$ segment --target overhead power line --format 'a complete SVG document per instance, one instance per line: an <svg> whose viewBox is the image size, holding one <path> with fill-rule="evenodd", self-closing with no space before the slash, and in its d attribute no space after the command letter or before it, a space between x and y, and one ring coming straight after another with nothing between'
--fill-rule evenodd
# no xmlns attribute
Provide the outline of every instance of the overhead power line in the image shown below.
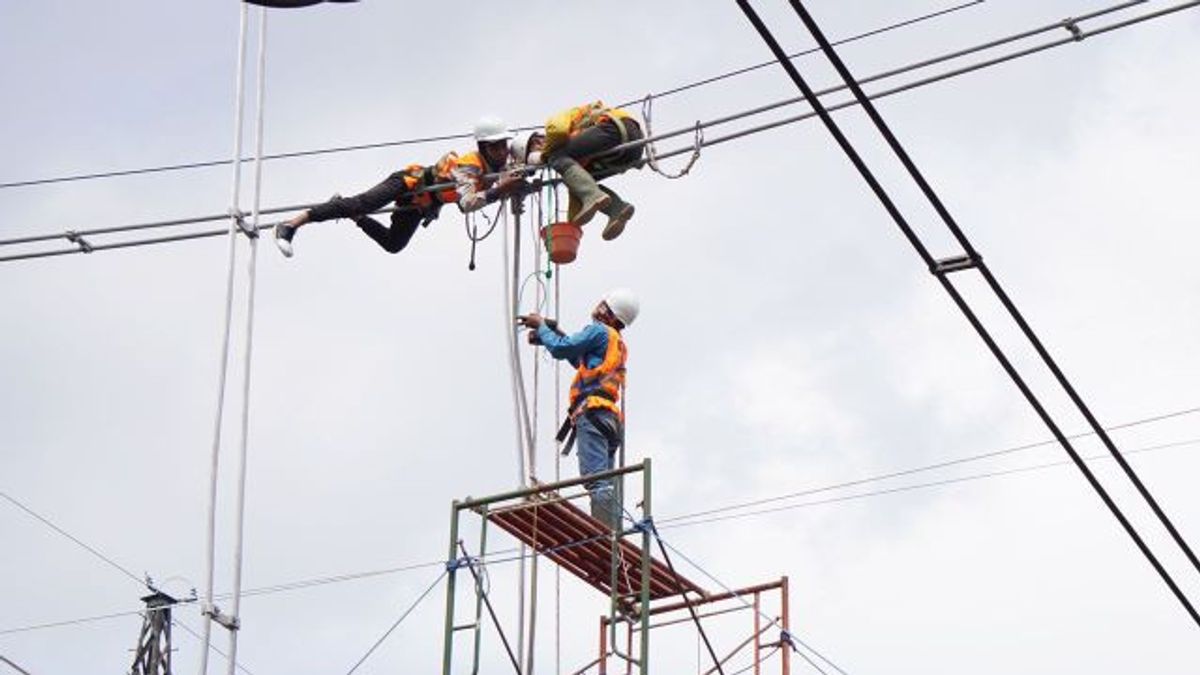
<svg viewBox="0 0 1200 675"><path fill-rule="evenodd" d="M933 465L823 486L766 499L671 516L658 520L662 529L678 528L723 521L764 516L798 509L857 500L1037 471L1064 466L1067 462L1059 461L937 480L739 513L728 513L749 507L853 486L958 463L952 460L941 465ZM444 567L447 561L440 559L393 568L313 578L250 589L242 592L243 597L273 594L417 570ZM4 635L91 623L146 613L145 607L78 618L0 629L0 635ZM498 565L519 560L518 547L493 550L481 564ZM1126 454L1131 455L1200 444L1200 437L1129 450ZM1055 443L1055 440L962 458L964 462L993 457L998 454ZM1124 427L1200 411L1200 408L1127 423ZM589 539L566 544L564 548L575 547L593 541ZM172 606L195 603L194 599L179 599ZM1090 461L1111 459L1103 454L1086 458ZM215 599L225 599L230 594L218 594Z"/></svg>
<svg viewBox="0 0 1200 675"><path fill-rule="evenodd" d="M225 166L232 164L232 159L222 158L120 170L74 174L43 178L0 182L0 189L13 188L140 175ZM453 133L386 141L336 146L324 148L267 154L262 157L263 161L289 159L439 142L473 138L471 133ZM844 45L911 26L981 4L985 0L973 0L883 26L840 39L835 44ZM656 98L663 98L765 68L778 62L773 60L736 69L675 87L652 95ZM815 53L820 49L813 48L791 54L788 58L793 59ZM539 128L537 124L517 128L523 130ZM626 106L641 102L639 98L620 105ZM243 158L241 162L250 162L254 158Z"/></svg>
<svg viewBox="0 0 1200 675"><path fill-rule="evenodd" d="M24 512L82 548L90 554L135 582L144 585L145 580L134 573L97 549L64 530L53 522L16 499L5 492L0 491L0 497L6 500Z"/></svg>
<svg viewBox="0 0 1200 675"><path fill-rule="evenodd" d="M1199 573L1200 560L1116 447L988 266L861 87L800 0L788 0L791 7L871 121L877 132L956 242L960 253L951 257L936 259L920 236L912 227L896 203L798 70L786 59L779 59L783 69L821 119L823 124L930 272L937 280L1031 407L1055 437L1097 495L1195 623L1200 627L1200 614L1104 486L1095 476L1008 356L949 277L951 273L975 270L1001 304L1062 390L1095 431L1134 487ZM773 54L780 57L784 54L777 40L747 0L737 0L738 5ZM1078 38L1083 32L1076 26L1072 31Z"/></svg>
<svg viewBox="0 0 1200 675"><path fill-rule="evenodd" d="M1073 44L1091 36L1103 34L1200 5L1200 0L1194 0L1106 25L1086 30L1078 24L1146 2L1139 0L1112 6L1077 17L1063 20L862 78L860 83L872 83L987 50L1054 30L1070 31L1069 36L942 72L872 93L869 98L876 100L984 69L1065 45ZM228 212L203 216L111 227L77 230L0 240L0 247L64 239L75 243L77 247L0 256L0 262L66 255L219 236L229 233L226 227L181 235L103 244L88 241L86 237L123 232L173 227L229 219ZM698 127L703 130L802 102L804 97L794 97L691 125L619 146L614 152L685 135L694 135ZM696 147L711 147L816 117L817 113L810 111L713 137L666 152L656 153L656 159L661 160L693 152ZM262 209L260 214L269 215L308 209L317 204L300 204ZM850 100L826 106L830 112L857 106L857 100ZM821 97L847 89L844 84L816 92ZM443 190L453 185L435 185L418 192ZM381 214L395 209L390 207L376 212ZM271 224L261 228L265 230L275 227Z"/></svg>

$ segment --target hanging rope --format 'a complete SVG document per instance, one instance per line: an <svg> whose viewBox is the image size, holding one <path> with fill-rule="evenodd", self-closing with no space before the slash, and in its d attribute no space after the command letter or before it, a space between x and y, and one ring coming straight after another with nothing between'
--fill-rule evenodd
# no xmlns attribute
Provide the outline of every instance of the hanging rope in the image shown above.
<svg viewBox="0 0 1200 675"><path fill-rule="evenodd" d="M704 144L704 125L700 120L696 120L694 128L694 134L692 155L684 166L678 173L672 174L660 169L658 153L653 142L649 140L645 142L645 156L644 164L652 169L656 173L669 179L676 179L684 177L688 174L700 157L702 148ZM648 94L642 102L642 114L646 139L652 139L653 135L651 124L653 94Z"/></svg>

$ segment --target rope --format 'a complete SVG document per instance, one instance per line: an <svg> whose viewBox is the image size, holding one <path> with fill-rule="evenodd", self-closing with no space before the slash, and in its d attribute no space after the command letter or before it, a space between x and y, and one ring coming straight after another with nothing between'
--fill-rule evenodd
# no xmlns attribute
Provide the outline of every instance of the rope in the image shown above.
<svg viewBox="0 0 1200 675"><path fill-rule="evenodd" d="M656 173L669 179L678 179L687 175L699 159L704 142L703 125L700 120L696 120L694 130L693 151L690 158L679 172L673 174L660 169L657 152L653 142L644 143L646 157L643 163ZM652 105L653 95L648 93L642 103L642 114L645 130L645 135L650 138L654 138L651 127Z"/></svg>
<svg viewBox="0 0 1200 675"><path fill-rule="evenodd" d="M228 230L228 244L225 305L224 309L217 399L211 448L210 474L206 536L204 587L202 610L202 628L199 675L207 675L208 656L211 640L215 551L215 526L219 460L224 402L228 365L232 312L236 242L239 227L236 222L240 202L241 162L233 162L232 178L231 216ZM248 7L243 3L240 8L237 68L235 80L234 148L232 157L241 158L245 87L244 76L247 42Z"/></svg>
<svg viewBox="0 0 1200 675"><path fill-rule="evenodd" d="M449 571L443 570L434 581L421 594L365 653L347 672L347 675L354 673L376 650L428 595L441 581Z"/></svg>

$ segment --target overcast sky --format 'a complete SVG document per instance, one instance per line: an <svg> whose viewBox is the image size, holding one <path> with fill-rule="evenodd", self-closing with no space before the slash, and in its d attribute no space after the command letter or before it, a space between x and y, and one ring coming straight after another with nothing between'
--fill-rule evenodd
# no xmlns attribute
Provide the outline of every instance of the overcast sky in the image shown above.
<svg viewBox="0 0 1200 675"><path fill-rule="evenodd" d="M620 284L640 293L644 312L629 332L629 456L654 458L654 514L663 519L1046 440L1048 433L820 125L809 121L710 148L682 181L634 171L610 181L639 211L620 240L605 242L589 227L577 263L561 269L563 324L576 329L603 290ZM501 237L481 242L474 273L460 215L452 209L392 257L343 221L304 228L291 261L260 245L253 356L244 581L247 589L433 562L414 570L245 598L240 662L253 674L345 672L441 572L451 499L507 491L517 480L513 410L506 359ZM1200 12L1190 10L882 100L883 114L1104 425L1114 425L1200 407L1200 239L1194 195L1200 180ZM662 530L665 539L728 586L790 577L793 630L848 673L1200 673L1200 632L1073 466L1056 467ZM203 585L207 488L224 302L227 241L215 239L0 264L0 490L138 575L147 573L179 597ZM525 126L585 100L627 101L770 57L733 1L420 3L367 1L270 14L265 122L268 153L467 132L482 113ZM232 152L237 3L42 2L0 3L0 182L225 158ZM129 667L141 620L136 614L33 631L16 628L136 610L144 588L7 501L0 501L0 654L32 673L117 673ZM225 212L230 206L230 168L218 168L0 190L0 238ZM851 69L863 76L1105 7L1101 0L988 3L842 48ZM307 203L364 189L395 169L469 144L442 142L266 163L263 206ZM777 66L655 102L654 127L669 130L796 95ZM1184 535L1200 546L1200 444L1176 444L1129 458ZM357 672L439 673L444 592L440 585ZM243 313L237 312L222 460L216 591L230 589ZM939 256L957 253L859 112L838 117ZM1061 447L1047 445L986 460L770 504L784 506L1065 460ZM955 277L1069 433L1086 429L975 278ZM850 3L820 0L808 4L831 37L847 36L952 5L931 0ZM591 660L604 597L564 576L560 652L564 674ZM1200 604L1200 579L1108 461L1093 465L1190 597ZM1115 431L1120 448L1131 451L1200 438L1200 413ZM653 641L656 673L697 672L695 636L682 629ZM552 369L539 365L540 479L554 478ZM554 583L543 565L537 672L555 673ZM812 46L784 0L755 3L789 50ZM497 606L515 634L515 564L489 570ZM177 629L176 673L196 672L198 641ZM714 624L718 652L733 649L749 622ZM483 673L509 668L494 632L487 632ZM797 63L818 87L834 83L832 71L812 56ZM244 305L246 244L239 241L237 299ZM719 585L680 559L680 571L711 590ZM187 604L175 618L198 629L199 608ZM1156 1L1091 26L1169 5ZM1104 450L1088 438L1077 445L1088 456ZM800 105L743 124L801 113ZM1060 29L1021 46L1067 36Z"/></svg>

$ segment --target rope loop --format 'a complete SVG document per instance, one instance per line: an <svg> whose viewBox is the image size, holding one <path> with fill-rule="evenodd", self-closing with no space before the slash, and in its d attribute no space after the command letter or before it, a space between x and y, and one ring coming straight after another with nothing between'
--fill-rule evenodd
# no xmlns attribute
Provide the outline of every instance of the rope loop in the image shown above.
<svg viewBox="0 0 1200 675"><path fill-rule="evenodd" d="M703 125L700 120L696 120L694 128L693 149L691 156L681 170L674 174L665 171L659 166L658 155L653 142L648 140L644 145L646 153L645 165L649 166L654 172L669 179L678 179L687 175L699 159L704 142ZM653 138L652 124L652 110L653 94L647 94L642 103L642 114L646 139Z"/></svg>

